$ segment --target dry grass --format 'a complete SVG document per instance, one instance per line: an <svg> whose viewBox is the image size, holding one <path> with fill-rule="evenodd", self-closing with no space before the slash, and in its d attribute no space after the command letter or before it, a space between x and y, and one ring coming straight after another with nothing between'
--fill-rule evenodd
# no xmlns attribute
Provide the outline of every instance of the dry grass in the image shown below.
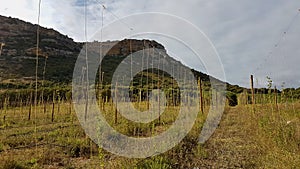
<svg viewBox="0 0 300 169"><path fill-rule="evenodd" d="M130 159L114 155L99 148L87 138L76 117L74 112L69 113L69 107L68 103L61 103L60 112L56 112L54 122L51 122L51 105L48 105L46 114L43 113L43 108L39 106L39 112L36 120L27 121L28 107L24 107L23 114L20 108L7 109L5 123L1 117L0 132L0 168L107 168L111 169L116 168L192 168L286 168L297 168L300 164L300 102L279 105L279 111L271 104L258 105L252 106L248 105L226 108L221 123L211 138L203 145L198 145L198 136L206 115L199 114L196 124L192 130L185 139L172 149L158 156L145 159ZM121 132L131 136L143 136L147 137L164 131L173 123L171 123L178 114L176 107L168 109L162 116L162 123L158 125L157 121L149 125L136 125L127 123L125 118L120 118L117 125L113 124L113 117L114 111L110 104L106 104L104 116L108 118L108 122ZM37 123L37 132L34 132L34 124Z"/></svg>

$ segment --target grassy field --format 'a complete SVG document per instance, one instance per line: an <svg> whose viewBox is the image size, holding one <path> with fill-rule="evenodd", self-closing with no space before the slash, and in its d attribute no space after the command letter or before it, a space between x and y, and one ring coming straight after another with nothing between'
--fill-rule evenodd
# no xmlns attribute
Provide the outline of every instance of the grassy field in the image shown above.
<svg viewBox="0 0 300 169"><path fill-rule="evenodd" d="M58 107L57 103L54 108L52 104L46 105L46 111L44 114L44 106L38 106L36 115L33 106L32 111L31 119L28 120L29 107L1 109L0 130L0 168L6 169L15 168L104 168L112 169L127 168L184 168L188 169L199 168L296 168L300 166L300 102L296 102L279 104L277 108L274 104L240 105L233 107L226 107L221 121L217 129L211 138L205 144L198 144L198 137L206 115L199 113L197 120L195 125L188 135L176 146L170 150L164 153L154 157L143 159L131 159L117 156L97 147L85 134L79 123L72 107L68 102L62 102ZM124 118L119 118L117 124L114 124L114 109L110 103L106 103L104 107L104 115L109 123L120 132L129 136L142 137L146 137L160 133L166 130L172 123L178 113L178 107L173 107L167 108L165 113L161 116L161 123L155 121L146 125L129 124ZM52 112L54 109L54 118L52 123ZM207 106L204 112L208 112Z"/></svg>

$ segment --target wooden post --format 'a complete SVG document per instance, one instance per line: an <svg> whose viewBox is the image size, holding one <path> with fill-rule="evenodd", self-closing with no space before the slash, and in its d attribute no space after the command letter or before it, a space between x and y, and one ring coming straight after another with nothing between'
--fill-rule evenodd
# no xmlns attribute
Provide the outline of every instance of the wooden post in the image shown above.
<svg viewBox="0 0 300 169"><path fill-rule="evenodd" d="M175 96L174 87L174 83L173 85L174 81L172 84L172 99L173 105L172 103L173 107L175 107Z"/></svg>
<svg viewBox="0 0 300 169"><path fill-rule="evenodd" d="M23 99L21 99L20 102L20 108L21 116L23 116Z"/></svg>
<svg viewBox="0 0 300 169"><path fill-rule="evenodd" d="M44 108L43 106L44 110L43 108L44 114L46 114L47 104L47 102L43 101L43 104Z"/></svg>
<svg viewBox="0 0 300 169"><path fill-rule="evenodd" d="M85 115L84 116L86 122L87 119L88 109L89 97L89 93L88 95L89 89L89 88L88 84L86 84L85 99ZM89 80L88 78L87 81Z"/></svg>
<svg viewBox="0 0 300 169"><path fill-rule="evenodd" d="M44 106L44 114L48 113L47 112L47 102L49 101L49 97L47 97L47 101L46 102L43 98Z"/></svg>
<svg viewBox="0 0 300 169"><path fill-rule="evenodd" d="M200 109L201 113L204 113L203 96L202 86L202 82L199 76L198 81L200 96Z"/></svg>
<svg viewBox="0 0 300 169"><path fill-rule="evenodd" d="M72 114L72 99L70 99L69 102L69 114Z"/></svg>
<svg viewBox="0 0 300 169"><path fill-rule="evenodd" d="M117 96L117 87L118 85L116 81L115 92L115 101L116 105L115 112L115 120L114 121L116 125L117 123L118 118L117 120L118 117L117 116L117 105L118 107L117 103L118 105Z"/></svg>
<svg viewBox="0 0 300 169"><path fill-rule="evenodd" d="M148 77L149 79L148 74L148 68L147 71L147 80L146 84L147 82L146 87L147 87L146 90L146 99L147 109L148 111L150 107L149 96L149 82L147 81L149 81Z"/></svg>
<svg viewBox="0 0 300 169"><path fill-rule="evenodd" d="M58 98L57 107L57 114L61 113L60 112L60 98Z"/></svg>
<svg viewBox="0 0 300 169"><path fill-rule="evenodd" d="M5 44L4 43L0 43L0 57L2 54L2 49L4 45L5 47Z"/></svg>
<svg viewBox="0 0 300 169"><path fill-rule="evenodd" d="M4 124L6 120L7 108L7 96L5 96L5 99L3 104L4 114L3 118L3 122Z"/></svg>
<svg viewBox="0 0 300 169"><path fill-rule="evenodd" d="M141 111L142 104L141 106L142 102L142 87L139 91L139 108Z"/></svg>
<svg viewBox="0 0 300 169"><path fill-rule="evenodd" d="M161 117L160 114L161 116L160 109L160 83L158 79L158 110L159 120L158 118L159 122L159 125L161 121Z"/></svg>
<svg viewBox="0 0 300 169"><path fill-rule="evenodd" d="M28 115L28 120L29 122L31 118L32 104L31 103L30 103Z"/></svg>
<svg viewBox="0 0 300 169"><path fill-rule="evenodd" d="M275 96L275 103L277 111L279 110L278 103L277 94L277 90L276 85L274 89L275 91L274 90Z"/></svg>
<svg viewBox="0 0 300 169"><path fill-rule="evenodd" d="M31 118L32 104L32 98L33 94L32 90L30 94L30 97L29 106L30 104L29 108L28 117L28 122Z"/></svg>
<svg viewBox="0 0 300 169"><path fill-rule="evenodd" d="M215 91L215 97L216 103L215 107L218 108L218 93L216 88Z"/></svg>
<svg viewBox="0 0 300 169"><path fill-rule="evenodd" d="M55 121L54 120L54 114L55 106L55 102L53 100L52 105L52 109L51 118L51 122Z"/></svg>
<svg viewBox="0 0 300 169"><path fill-rule="evenodd" d="M54 121L54 117L55 105L55 91L53 91L52 105L51 119L51 123L52 122Z"/></svg>
<svg viewBox="0 0 300 169"><path fill-rule="evenodd" d="M255 104L254 89L253 80L253 75L251 75L250 78L251 94L252 94L252 104Z"/></svg>

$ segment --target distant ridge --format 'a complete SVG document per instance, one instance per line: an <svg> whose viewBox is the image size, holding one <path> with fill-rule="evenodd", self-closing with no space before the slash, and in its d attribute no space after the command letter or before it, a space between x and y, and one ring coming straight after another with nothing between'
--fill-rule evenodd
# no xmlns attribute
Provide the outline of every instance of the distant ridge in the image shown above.
<svg viewBox="0 0 300 169"><path fill-rule="evenodd" d="M15 18L0 16L0 43L5 43L0 60L0 83L10 82L12 81L23 82L30 81L34 75L35 69L36 30L38 26ZM42 80L43 70L45 59L47 59L47 66L45 75L45 79L52 82L69 83L71 82L74 65L84 43L74 42L74 40L66 35L60 34L57 30L40 27L40 45L39 49L40 53L40 58L38 76ZM132 53L146 48L150 48L154 47L163 50L169 58L179 63L181 63L168 55L163 45L156 42L157 41L145 40L126 39L121 41L103 42L102 45L106 46L113 42L117 44L109 51L105 57L103 67L103 71L106 72L106 79L110 79L113 72L112 68L115 68L123 60L121 59L130 54L130 42L132 47ZM209 86L209 76L196 70L192 70L196 77L200 77ZM226 83L229 89L237 90L241 92L244 89L236 85L234 86Z"/></svg>

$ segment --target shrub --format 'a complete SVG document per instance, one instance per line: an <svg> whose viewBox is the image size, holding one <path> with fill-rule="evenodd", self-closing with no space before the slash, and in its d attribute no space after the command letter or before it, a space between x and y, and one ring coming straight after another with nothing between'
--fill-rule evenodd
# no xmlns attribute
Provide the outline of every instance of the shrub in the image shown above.
<svg viewBox="0 0 300 169"><path fill-rule="evenodd" d="M137 169L171 169L171 165L170 165L168 160L162 157L155 157L152 159L148 159L137 165Z"/></svg>
<svg viewBox="0 0 300 169"><path fill-rule="evenodd" d="M229 106L234 106L238 105L237 96L235 93L231 92L227 92L226 95L226 96L228 103Z"/></svg>

